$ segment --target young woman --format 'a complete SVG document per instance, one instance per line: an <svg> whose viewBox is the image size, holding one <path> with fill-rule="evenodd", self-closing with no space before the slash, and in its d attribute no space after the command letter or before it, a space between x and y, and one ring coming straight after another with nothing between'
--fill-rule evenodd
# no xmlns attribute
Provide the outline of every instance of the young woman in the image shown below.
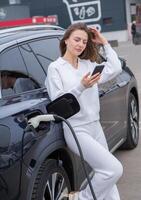
<svg viewBox="0 0 141 200"><path fill-rule="evenodd" d="M119 194L115 184L121 176L123 169L121 164L108 150L107 144L99 119L99 109L100 111L98 88L98 84L103 83L111 79L121 72L121 64L115 52L108 43L104 36L94 28L89 29L84 23L76 23L69 26L65 33L63 38L60 43L61 56L55 61L50 64L48 68L48 74L45 82L51 101L68 92L72 93L77 99L80 105L80 111L72 117L69 120L75 132L81 146L85 161L91 166L95 173L91 181L97 198L97 200L120 200ZM100 76L100 74L91 75L97 63L97 55L96 45L98 44L103 45L106 55L106 61L100 64L106 65L105 66ZM64 124L63 126L65 139L68 146L73 152L79 155L78 149L73 137L68 127ZM92 200L92 196L88 185L85 189L78 192L71 193L68 199L79 200Z"/></svg>

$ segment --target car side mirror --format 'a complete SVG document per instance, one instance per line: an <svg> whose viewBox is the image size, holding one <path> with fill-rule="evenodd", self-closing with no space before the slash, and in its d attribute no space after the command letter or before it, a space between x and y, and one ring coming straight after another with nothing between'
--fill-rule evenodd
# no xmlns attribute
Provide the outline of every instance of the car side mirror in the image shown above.
<svg viewBox="0 0 141 200"><path fill-rule="evenodd" d="M122 68L125 68L126 66L126 60L122 58L119 58L121 63Z"/></svg>
<svg viewBox="0 0 141 200"><path fill-rule="evenodd" d="M47 105L47 112L50 114L55 114L64 118L67 119L72 116L79 112L80 108L80 106L77 100L74 95L71 94L71 93L67 93L63 95L53 101Z"/></svg>

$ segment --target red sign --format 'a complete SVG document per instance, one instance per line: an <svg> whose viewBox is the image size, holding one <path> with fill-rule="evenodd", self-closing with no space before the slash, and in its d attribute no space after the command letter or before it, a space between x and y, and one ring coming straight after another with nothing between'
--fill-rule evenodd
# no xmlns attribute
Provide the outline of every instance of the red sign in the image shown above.
<svg viewBox="0 0 141 200"><path fill-rule="evenodd" d="M27 18L14 20L4 21L0 21L0 28L9 27L20 26L25 25L40 24L51 24L58 25L58 19L56 15L52 15L54 16L35 16L31 18Z"/></svg>

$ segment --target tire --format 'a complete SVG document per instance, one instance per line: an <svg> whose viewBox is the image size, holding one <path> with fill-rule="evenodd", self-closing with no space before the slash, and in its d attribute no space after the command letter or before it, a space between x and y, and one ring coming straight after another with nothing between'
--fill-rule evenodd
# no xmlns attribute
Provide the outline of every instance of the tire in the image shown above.
<svg viewBox="0 0 141 200"><path fill-rule="evenodd" d="M67 174L62 166L57 165L57 161L55 160L46 160L41 166L35 181L33 189L32 196L31 200L66 200L68 199L64 197L64 194L68 194L71 190L71 188L68 176L67 175Z"/></svg>
<svg viewBox="0 0 141 200"><path fill-rule="evenodd" d="M134 95L131 93L129 97L128 108L128 113L127 130L127 138L125 142L122 146L121 148L124 149L133 149L138 145L139 137L139 109L137 101Z"/></svg>

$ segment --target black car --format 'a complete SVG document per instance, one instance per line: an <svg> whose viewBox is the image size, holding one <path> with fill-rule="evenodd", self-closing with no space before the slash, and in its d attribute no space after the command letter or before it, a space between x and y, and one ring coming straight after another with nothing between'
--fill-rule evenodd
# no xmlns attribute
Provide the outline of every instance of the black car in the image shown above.
<svg viewBox="0 0 141 200"><path fill-rule="evenodd" d="M48 26L48 28L33 29L16 31L7 31L7 34L0 35L0 126L0 200L63 200L62 191L67 193L71 190L76 190L80 187L84 187L86 182L79 158L71 152L70 152L65 143L63 135L62 123L44 122L40 123L39 127L34 131L24 131L29 119L38 115L47 114L47 106L50 102L47 91L44 85L48 65L60 55L59 50L59 43L64 31L60 28L52 27ZM125 61L121 59L122 67L122 72L115 78L109 81L105 84L99 86L99 91L101 107L101 120L111 153L118 148L134 149L137 146L139 138L139 103L137 85L136 80L133 74L127 66ZM90 170L89 166L86 167Z"/></svg>

